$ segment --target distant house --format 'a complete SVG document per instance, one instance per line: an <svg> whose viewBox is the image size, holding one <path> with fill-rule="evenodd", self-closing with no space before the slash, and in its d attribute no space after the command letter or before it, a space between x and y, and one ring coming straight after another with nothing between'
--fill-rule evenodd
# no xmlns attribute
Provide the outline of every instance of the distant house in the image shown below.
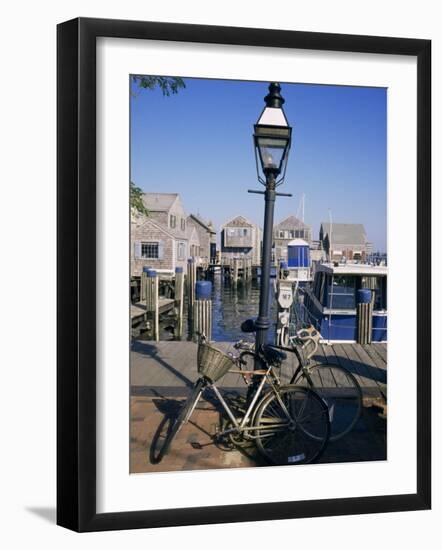
<svg viewBox="0 0 442 550"><path fill-rule="evenodd" d="M261 250L262 232L258 225L252 222L243 216L237 216L229 220L221 226L221 261L237 257L246 257L251 258L254 265L259 265L261 261Z"/></svg>
<svg viewBox="0 0 442 550"><path fill-rule="evenodd" d="M131 222L131 275L140 275L144 265L163 271L174 271L177 266L185 267L189 256L189 232L187 226L187 216L180 197L177 193L144 193L143 202L149 212L148 217L134 213ZM192 244L196 245L198 239L195 236Z"/></svg>
<svg viewBox="0 0 442 550"><path fill-rule="evenodd" d="M273 233L274 261L287 260L287 244L294 239L301 239L311 245L312 241L312 232L311 227L292 215L283 220L278 224L274 226Z"/></svg>
<svg viewBox="0 0 442 550"><path fill-rule="evenodd" d="M198 233L195 227L188 223L186 232L188 237L188 253L189 257L191 257L195 259L199 259L200 255L200 242Z"/></svg>
<svg viewBox="0 0 442 550"><path fill-rule="evenodd" d="M190 214L187 219L187 225L195 230L198 235L199 241L199 249L197 254L190 253L191 256L198 256L202 262L208 263L211 261L215 261L216 251L216 232L211 222L204 221L200 216L194 214Z"/></svg>
<svg viewBox="0 0 442 550"><path fill-rule="evenodd" d="M322 245L321 241L317 240L312 240L311 244L310 245L310 256L312 264L320 263L326 261L326 254L322 247Z"/></svg>
<svg viewBox="0 0 442 550"><path fill-rule="evenodd" d="M338 261L343 259L350 260L365 260L371 248L371 243L368 242L365 229L362 224L334 223L322 222L320 228L319 238L322 247L330 261Z"/></svg>

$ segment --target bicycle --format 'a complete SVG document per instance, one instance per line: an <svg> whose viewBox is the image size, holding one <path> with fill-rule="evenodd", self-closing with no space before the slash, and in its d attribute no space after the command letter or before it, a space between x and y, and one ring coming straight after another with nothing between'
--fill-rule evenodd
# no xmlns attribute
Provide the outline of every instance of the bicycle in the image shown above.
<svg viewBox="0 0 442 550"><path fill-rule="evenodd" d="M205 337L201 334L198 345L198 370L201 376L194 385L191 394L182 407L177 417L170 427L158 456L158 463L168 452L172 442L182 427L190 418L204 392L208 389L212 390L229 419L229 426L213 435L212 439L216 442L228 437L235 443L240 439L254 442L259 452L268 463L274 465L305 464L319 459L327 444L330 434L330 424L327 407L322 399L310 388L291 386L281 386L275 370L277 364L282 362L284 354L270 346L264 346L262 352L269 360L264 369L249 371L243 368L244 364L239 357L225 353L206 341ZM255 391L242 417L236 417L217 387L216 382L229 372L240 372L245 380L260 377ZM268 389L264 390L266 384Z"/></svg>
<svg viewBox="0 0 442 550"><path fill-rule="evenodd" d="M290 379L289 385L307 387L315 391L324 401L328 407L331 426L330 442L337 441L349 433L354 427L359 419L362 412L363 403L361 387L353 374L342 366L334 364L311 363L311 359L315 354L318 348L321 335L312 325L305 325L297 331L292 323L287 337L290 347L274 346L276 350L294 353L298 361L298 365ZM236 347L243 350L240 357L243 361L247 357L266 365L266 358L260 353L256 354L253 343L239 341ZM253 320L248 320L242 324L243 332L254 332Z"/></svg>

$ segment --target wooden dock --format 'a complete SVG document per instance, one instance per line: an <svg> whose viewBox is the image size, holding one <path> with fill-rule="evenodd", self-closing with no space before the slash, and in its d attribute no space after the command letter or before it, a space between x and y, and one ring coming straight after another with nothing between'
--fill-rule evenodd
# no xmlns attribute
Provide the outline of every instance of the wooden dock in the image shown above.
<svg viewBox="0 0 442 550"><path fill-rule="evenodd" d="M131 354L131 395L186 396L198 376L197 369L197 344L192 342L164 341L160 342L133 340ZM333 345L321 345L313 359L317 363L332 365L336 364L346 368L357 378L363 392L364 404L368 405L379 400L386 401L387 389L387 344L374 344L363 346L359 344L335 344ZM225 390L244 389L245 385L240 374L228 374L216 384ZM281 378L284 383L288 382L297 365L295 355L290 353L281 370ZM217 342L213 344L225 351L238 355L231 342Z"/></svg>
<svg viewBox="0 0 442 550"><path fill-rule="evenodd" d="M139 302L135 304L131 304L131 315L132 325L136 324L138 320L141 322L143 320L146 313L146 306L143 302ZM166 313L172 310L174 306L174 299L159 297L159 313L162 314Z"/></svg>

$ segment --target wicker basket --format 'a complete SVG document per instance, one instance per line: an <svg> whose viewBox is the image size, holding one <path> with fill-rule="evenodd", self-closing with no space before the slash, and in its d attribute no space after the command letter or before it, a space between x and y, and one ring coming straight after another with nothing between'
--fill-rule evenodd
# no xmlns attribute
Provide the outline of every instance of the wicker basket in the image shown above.
<svg viewBox="0 0 442 550"><path fill-rule="evenodd" d="M212 382L215 382L224 376L235 364L231 357L218 349L206 343L199 343L198 348L197 362L198 364L198 372L204 376Z"/></svg>

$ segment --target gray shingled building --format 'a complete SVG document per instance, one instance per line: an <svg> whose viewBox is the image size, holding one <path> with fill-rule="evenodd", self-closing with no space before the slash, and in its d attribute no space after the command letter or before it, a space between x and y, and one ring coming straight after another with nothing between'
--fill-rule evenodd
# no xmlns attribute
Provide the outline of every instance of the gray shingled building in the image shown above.
<svg viewBox="0 0 442 550"><path fill-rule="evenodd" d="M312 232L311 227L292 215L281 221L281 222L274 226L273 233L274 255L274 261L287 260L287 247L290 242L295 239L301 239L311 245L312 241Z"/></svg>
<svg viewBox="0 0 442 550"><path fill-rule="evenodd" d="M336 223L322 222L320 227L319 238L320 242L330 261L339 261L345 259L351 261L365 261L368 253L371 249L371 245L368 241L365 229L362 224L342 223Z"/></svg>
<svg viewBox="0 0 442 550"><path fill-rule="evenodd" d="M198 255L203 262L208 263L212 260L214 262L216 251L216 232L212 223L205 220L198 215L190 214L187 219L187 225L194 228L198 235L199 241L199 248Z"/></svg>
<svg viewBox="0 0 442 550"><path fill-rule="evenodd" d="M131 275L139 275L144 265L163 271L174 271L177 266L185 267L190 253L189 239L194 251L199 247L198 236L193 228L187 228L187 216L179 194L175 193L143 193L143 202L149 212L149 216L139 215L133 215L131 222Z"/></svg>
<svg viewBox="0 0 442 550"><path fill-rule="evenodd" d="M239 215L225 222L221 227L221 255L222 261L228 261L233 258L240 257L251 258L253 265L259 265L261 261L261 250L262 232L258 225L252 222L243 216Z"/></svg>

